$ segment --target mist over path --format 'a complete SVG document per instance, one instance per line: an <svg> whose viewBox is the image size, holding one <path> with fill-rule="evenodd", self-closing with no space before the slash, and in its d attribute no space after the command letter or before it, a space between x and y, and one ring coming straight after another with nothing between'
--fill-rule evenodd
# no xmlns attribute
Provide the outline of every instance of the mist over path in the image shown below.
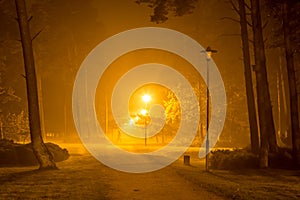
<svg viewBox="0 0 300 200"><path fill-rule="evenodd" d="M176 166L170 166L161 170L154 172L142 174L133 174L120 172L105 166L95 159L79 145L78 146L68 147L71 155L69 159L63 162L57 163L59 170L47 171L36 171L36 167L26 167L0 168L0 199L93 199L159 199L170 199L174 200L178 199L223 199L209 192L199 186L188 181L177 173Z"/></svg>

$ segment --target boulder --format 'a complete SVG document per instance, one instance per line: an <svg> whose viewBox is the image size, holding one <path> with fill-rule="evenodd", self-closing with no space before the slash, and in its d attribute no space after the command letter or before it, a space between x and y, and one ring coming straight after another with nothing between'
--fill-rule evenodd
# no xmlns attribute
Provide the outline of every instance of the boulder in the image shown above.
<svg viewBox="0 0 300 200"><path fill-rule="evenodd" d="M0 166L23 166L34 165L38 165L38 162L36 158L33 153L33 151L31 147L31 144L17 144L10 140L0 140ZM60 162L65 160L69 158L69 154L67 150L60 147L56 144L52 143L45 143L45 144L50 152L53 156L55 162Z"/></svg>

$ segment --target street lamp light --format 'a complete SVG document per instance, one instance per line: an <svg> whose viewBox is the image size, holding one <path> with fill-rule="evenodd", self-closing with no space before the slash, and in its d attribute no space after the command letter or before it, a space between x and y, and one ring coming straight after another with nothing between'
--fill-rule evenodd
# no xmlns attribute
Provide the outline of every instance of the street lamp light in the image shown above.
<svg viewBox="0 0 300 200"><path fill-rule="evenodd" d="M144 118L144 122L145 134L144 141L145 139L145 146L147 146L147 117L148 113L147 106L151 99L151 96L148 94L146 94L142 96L142 99L145 103L145 109L143 109L142 108L141 113Z"/></svg>
<svg viewBox="0 0 300 200"><path fill-rule="evenodd" d="M146 108L149 101L150 103L151 98L152 97L148 94L146 94L142 96L142 100L146 103Z"/></svg>
<svg viewBox="0 0 300 200"><path fill-rule="evenodd" d="M141 115L144 116L146 116L148 111L146 109L142 109L141 111Z"/></svg>
<svg viewBox="0 0 300 200"><path fill-rule="evenodd" d="M207 102L206 109L207 116L206 123L206 128L207 132L206 137L206 171L209 171L208 161L209 159L209 134L208 130L209 124L209 62L211 58L212 54L217 52L217 50L210 49L212 48L208 46L205 51L207 56L206 58L207 64L207 75L206 73L207 81L207 89L206 93L207 97L206 98Z"/></svg>

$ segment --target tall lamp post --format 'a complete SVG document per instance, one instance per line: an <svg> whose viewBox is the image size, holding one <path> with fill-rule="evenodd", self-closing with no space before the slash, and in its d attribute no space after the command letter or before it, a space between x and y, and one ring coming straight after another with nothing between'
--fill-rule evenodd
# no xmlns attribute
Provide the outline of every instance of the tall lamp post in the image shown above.
<svg viewBox="0 0 300 200"><path fill-rule="evenodd" d="M145 135L144 139L145 141L145 146L147 146L147 117L148 111L147 109L149 101L150 103L151 97L151 96L147 94L146 94L142 96L142 99L145 103L145 109L142 110L141 113L144 117L144 121Z"/></svg>
<svg viewBox="0 0 300 200"><path fill-rule="evenodd" d="M206 111L207 115L206 116L206 128L207 132L206 137L206 171L209 171L209 167L208 163L209 159L209 134L208 130L209 126L209 104L210 106L209 99L210 95L209 94L209 62L211 59L212 54L217 52L217 50L210 49L212 48L208 46L205 52L207 56L206 59L207 63L207 67L206 72L207 72L206 76L207 78L207 82L206 101L207 99Z"/></svg>

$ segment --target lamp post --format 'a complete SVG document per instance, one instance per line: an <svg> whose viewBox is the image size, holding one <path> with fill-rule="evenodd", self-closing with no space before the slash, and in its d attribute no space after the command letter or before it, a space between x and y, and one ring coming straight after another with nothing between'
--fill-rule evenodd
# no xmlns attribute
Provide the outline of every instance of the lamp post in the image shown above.
<svg viewBox="0 0 300 200"><path fill-rule="evenodd" d="M147 115L148 113L147 108L149 101L150 103L151 97L151 96L147 94L146 94L142 96L142 99L145 103L145 109L142 110L141 113L144 117L144 121L145 135L144 139L145 141L145 146L147 146Z"/></svg>
<svg viewBox="0 0 300 200"><path fill-rule="evenodd" d="M207 132L206 137L206 171L209 171L209 167L208 163L209 157L209 134L208 130L209 126L209 104L210 106L209 99L209 66L209 62L211 58L212 54L217 52L217 50L210 49L212 48L208 46L205 51L207 56L206 58L207 64L207 71L206 69L207 74L206 75L207 79L207 83L206 100L207 100L206 111L207 115L206 116L206 128Z"/></svg>

